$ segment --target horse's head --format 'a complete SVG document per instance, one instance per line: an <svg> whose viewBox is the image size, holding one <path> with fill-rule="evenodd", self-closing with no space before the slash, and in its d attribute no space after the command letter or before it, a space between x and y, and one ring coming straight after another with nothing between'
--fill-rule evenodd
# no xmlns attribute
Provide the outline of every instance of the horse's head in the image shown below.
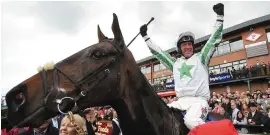
<svg viewBox="0 0 270 135"><path fill-rule="evenodd" d="M117 17L114 13L113 18L112 30L114 35L114 39L108 39L101 31L98 26L98 35L99 43L92 45L65 59L56 64L51 69L44 68L37 74L26 80L15 87L7 93L6 97L8 108L8 118L11 123L20 127L29 126L36 127L40 125L48 119L60 113L59 110L65 112L69 110L78 111L78 108L83 109L92 106L104 105L121 98L124 92L125 79L130 70L138 70L136 63L131 53L127 48L124 41L118 21Z"/></svg>

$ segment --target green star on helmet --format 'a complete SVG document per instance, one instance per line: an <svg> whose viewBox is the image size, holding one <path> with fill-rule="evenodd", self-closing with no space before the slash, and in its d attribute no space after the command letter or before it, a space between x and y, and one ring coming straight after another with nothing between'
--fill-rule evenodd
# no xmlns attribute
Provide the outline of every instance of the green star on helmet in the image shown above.
<svg viewBox="0 0 270 135"><path fill-rule="evenodd" d="M190 71L194 66L195 65L188 65L185 63L183 63L180 69L179 67L178 69L180 72L180 79L181 79L186 75L188 77L192 78Z"/></svg>

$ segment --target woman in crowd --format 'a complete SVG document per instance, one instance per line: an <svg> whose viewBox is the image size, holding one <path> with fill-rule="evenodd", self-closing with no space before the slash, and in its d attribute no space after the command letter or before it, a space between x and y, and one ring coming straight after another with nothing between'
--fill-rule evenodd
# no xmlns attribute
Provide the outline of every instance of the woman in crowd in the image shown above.
<svg viewBox="0 0 270 135"><path fill-rule="evenodd" d="M236 98L236 104L238 109L241 110L242 110L242 103L241 103L239 98Z"/></svg>
<svg viewBox="0 0 270 135"><path fill-rule="evenodd" d="M234 122L232 123L237 125L236 128L237 129L239 133L244 133L244 134L248 133L248 130L241 125L247 125L247 119L240 110L237 114L237 118L233 121Z"/></svg>
<svg viewBox="0 0 270 135"><path fill-rule="evenodd" d="M221 112L220 111L221 103L220 103L217 101L215 101L214 104L214 110L213 108L212 112L217 113Z"/></svg>
<svg viewBox="0 0 270 135"><path fill-rule="evenodd" d="M84 110L84 112L86 120L86 124L88 135L95 135L95 133L97 130L96 122L97 120L97 111L93 108L88 108Z"/></svg>
<svg viewBox="0 0 270 135"><path fill-rule="evenodd" d="M72 123L68 115L63 118L61 122L60 128L60 132L59 135L87 135L85 119L79 115L77 114L73 114L74 119L74 123Z"/></svg>
<svg viewBox="0 0 270 135"><path fill-rule="evenodd" d="M245 103L243 104L242 105L242 111L245 117L246 116L247 117L249 110L249 108L247 104Z"/></svg>

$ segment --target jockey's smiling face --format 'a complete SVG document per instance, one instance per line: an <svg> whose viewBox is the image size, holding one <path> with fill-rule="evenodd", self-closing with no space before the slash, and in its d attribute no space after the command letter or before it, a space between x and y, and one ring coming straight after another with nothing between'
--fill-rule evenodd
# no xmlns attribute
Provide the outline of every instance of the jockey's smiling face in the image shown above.
<svg viewBox="0 0 270 135"><path fill-rule="evenodd" d="M180 44L181 49L180 47L183 56L186 58L190 58L193 54L193 47L192 42L184 42Z"/></svg>

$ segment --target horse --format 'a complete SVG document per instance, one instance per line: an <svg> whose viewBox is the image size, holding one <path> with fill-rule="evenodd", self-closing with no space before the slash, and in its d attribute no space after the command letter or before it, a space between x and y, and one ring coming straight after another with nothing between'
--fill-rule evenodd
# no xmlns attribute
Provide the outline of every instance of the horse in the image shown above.
<svg viewBox="0 0 270 135"><path fill-rule="evenodd" d="M109 105L116 110L120 124L121 129L124 135L187 135L189 131L184 123L183 116L180 112L169 108L156 93L138 67L136 62L130 50L126 47L116 14L113 15L112 31L114 35L113 40L105 36L98 25L98 43L90 46L70 56L54 65L50 68L44 68L38 73L22 82L13 88L7 93L6 98L8 109L8 118L11 123L18 127L27 127L25 126L37 127L50 118L70 110L75 113L86 108L93 106L102 106Z"/></svg>

